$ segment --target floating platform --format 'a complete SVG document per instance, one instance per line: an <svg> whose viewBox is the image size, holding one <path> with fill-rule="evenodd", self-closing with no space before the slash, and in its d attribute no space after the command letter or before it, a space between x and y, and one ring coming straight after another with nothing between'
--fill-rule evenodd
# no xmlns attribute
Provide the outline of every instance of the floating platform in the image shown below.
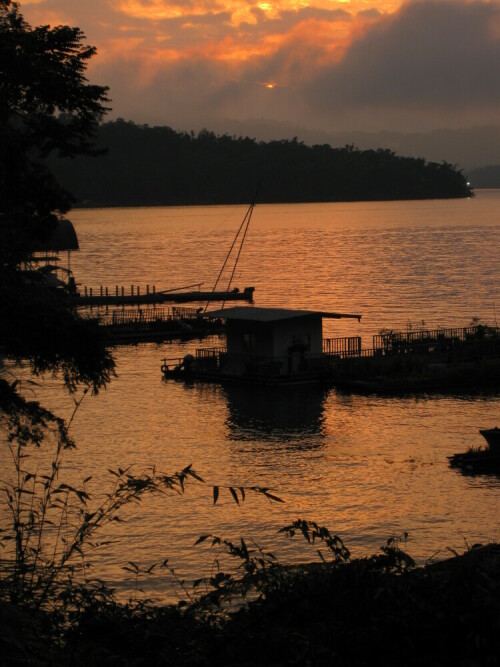
<svg viewBox="0 0 500 667"><path fill-rule="evenodd" d="M137 288L131 287L130 292L126 293L124 288L115 288L114 293L106 288L101 287L96 295L91 288L85 290L68 296L70 303L77 307L130 306L149 305L169 303L211 302L244 301L252 304L255 287L246 287L242 292L237 288L230 291L203 291L199 290L181 291L156 291L155 287L150 290L148 286L144 292Z"/></svg>
<svg viewBox="0 0 500 667"><path fill-rule="evenodd" d="M201 316L199 309L180 307L156 307L125 309L117 309L107 312L99 313L96 318L99 326L105 334L110 344L114 345L144 342L160 342L166 340L176 340L201 339L206 336L216 334L223 333L225 329L222 320L208 321Z"/></svg>
<svg viewBox="0 0 500 667"><path fill-rule="evenodd" d="M320 343L321 330L317 330L307 311L282 311L275 309L232 308L226 316L222 310L204 314L208 318L216 316L226 321L227 347L195 349L187 365L184 359L165 359L162 366L164 378L181 377L217 382L244 382L254 384L279 385L305 383L329 384L351 392L376 392L396 394L436 391L500 391L500 327L476 327L423 332L387 337L374 336L374 348L362 349L360 336L355 336L322 340L322 348L315 352L310 349L313 334ZM285 341L283 354L266 354L264 349L257 349L258 331L255 325L257 315L263 334L260 339L265 343L273 338L269 332L274 328L278 342ZM239 318L231 330L228 325L237 314ZM311 314L319 317L325 314L320 312ZM256 313L252 320L252 310Z"/></svg>

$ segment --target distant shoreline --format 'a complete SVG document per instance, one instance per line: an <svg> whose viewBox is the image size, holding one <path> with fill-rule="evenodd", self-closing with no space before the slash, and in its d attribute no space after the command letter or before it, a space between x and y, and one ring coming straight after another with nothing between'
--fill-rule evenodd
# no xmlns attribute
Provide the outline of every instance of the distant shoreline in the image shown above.
<svg viewBox="0 0 500 667"><path fill-rule="evenodd" d="M439 197L412 199L373 199L351 200L319 201L304 201L296 202L292 201L274 202L257 201L257 205L275 206L292 205L336 204L359 203L371 203L425 201L437 201L463 199L473 198L477 192L494 191L500 192L500 187L498 188L475 188L471 196L467 197ZM132 204L83 204L79 203L74 205L71 210L112 209L118 209L123 208L127 209L140 208L174 208L203 207L248 206L248 201L240 201L242 202L220 203L184 203L166 204L154 203Z"/></svg>

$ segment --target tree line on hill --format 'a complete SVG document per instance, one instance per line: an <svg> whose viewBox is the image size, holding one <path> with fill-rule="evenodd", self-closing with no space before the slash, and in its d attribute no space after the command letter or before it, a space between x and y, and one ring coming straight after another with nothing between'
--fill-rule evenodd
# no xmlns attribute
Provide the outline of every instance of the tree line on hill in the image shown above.
<svg viewBox="0 0 500 667"><path fill-rule="evenodd" d="M428 162L422 158L402 157L387 149L360 150L351 145L336 148L326 145L308 146L296 139L263 142L247 137L232 137L203 130L198 133L177 132L169 127L150 127L119 119L99 125L95 145L105 153L97 160L85 155L69 160L51 156L49 165L60 184L75 196L77 206L105 206L227 204L245 203L251 200L260 182L258 201L270 203L450 198L471 196L471 191L462 172L449 163Z"/></svg>

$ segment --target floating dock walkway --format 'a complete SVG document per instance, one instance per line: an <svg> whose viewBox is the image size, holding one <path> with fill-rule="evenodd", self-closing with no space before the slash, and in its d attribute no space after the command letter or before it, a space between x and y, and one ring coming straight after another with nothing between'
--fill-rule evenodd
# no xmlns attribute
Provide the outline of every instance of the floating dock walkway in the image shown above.
<svg viewBox="0 0 500 667"><path fill-rule="evenodd" d="M82 292L78 292L68 295L72 305L77 307L132 306L172 303L244 301L249 303L253 302L254 287L246 287L242 292L237 288L230 291L201 291L199 284L198 290L179 291L186 288L174 290L157 291L154 286L150 289L148 284L145 290L132 285L129 292L123 287L116 286L114 290L110 290L106 287L101 287L95 292L90 288L85 287Z"/></svg>

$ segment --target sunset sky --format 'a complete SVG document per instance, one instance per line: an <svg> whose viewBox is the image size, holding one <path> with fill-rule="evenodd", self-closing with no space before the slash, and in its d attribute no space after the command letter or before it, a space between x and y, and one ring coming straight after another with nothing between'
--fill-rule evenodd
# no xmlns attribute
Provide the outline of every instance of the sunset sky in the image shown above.
<svg viewBox="0 0 500 667"><path fill-rule="evenodd" d="M367 130L425 131L437 128L461 128L500 122L500 0L218 0L21 0L21 12L32 25L65 23L80 26L98 51L89 68L89 77L93 82L110 85L113 110L111 118L119 116L142 123L170 125L176 129L223 128L225 122L255 119L328 131Z"/></svg>

